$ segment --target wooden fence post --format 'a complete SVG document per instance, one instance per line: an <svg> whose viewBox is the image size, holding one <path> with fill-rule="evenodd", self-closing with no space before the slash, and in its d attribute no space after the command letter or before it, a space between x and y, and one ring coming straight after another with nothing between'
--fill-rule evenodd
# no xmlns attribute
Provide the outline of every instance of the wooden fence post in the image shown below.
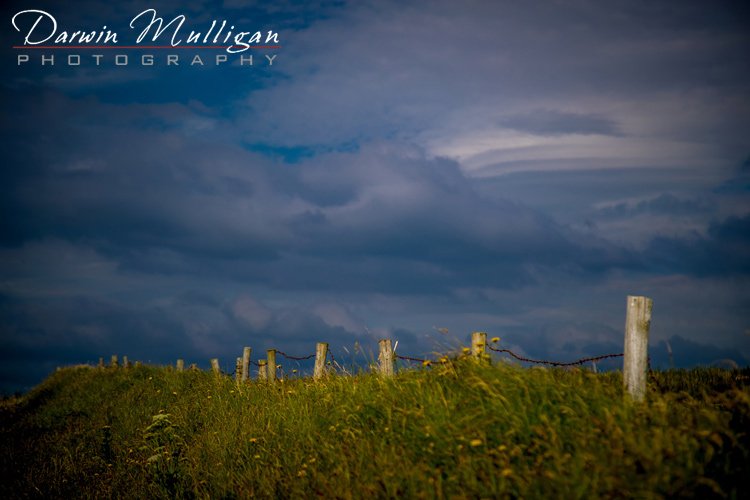
<svg viewBox="0 0 750 500"><path fill-rule="evenodd" d="M265 360L259 360L258 363L259 370L258 371L258 379L259 381L263 381L267 380L268 371L267 368L267 361Z"/></svg>
<svg viewBox="0 0 750 500"><path fill-rule="evenodd" d="M316 346L316 354L315 359L314 372L313 376L314 380L318 380L324 377L326 372L326 362L328 347L327 343L318 342Z"/></svg>
<svg viewBox="0 0 750 500"><path fill-rule="evenodd" d="M484 332L473 332L471 340L471 353L474 358L478 360L484 359L486 352L486 342L487 334Z"/></svg>
<svg viewBox="0 0 750 500"><path fill-rule="evenodd" d="M643 296L628 296L625 329L623 372L623 380L626 391L635 401L641 401L645 398L648 364L648 337L653 303L651 299Z"/></svg>
<svg viewBox="0 0 750 500"><path fill-rule="evenodd" d="M212 370L215 375L218 376L222 373L221 372L218 358L212 358L210 361Z"/></svg>
<svg viewBox="0 0 750 500"><path fill-rule="evenodd" d="M110 365L112 368L117 368L118 366L118 356L115 354L111 356L111 360Z"/></svg>
<svg viewBox="0 0 750 500"><path fill-rule="evenodd" d="M123 360L122 365L125 369L129 368L129 363L128 356L123 356Z"/></svg>
<svg viewBox="0 0 750 500"><path fill-rule="evenodd" d="M235 372L235 380L238 384L242 381L242 377L243 361L242 357L237 357L236 359Z"/></svg>
<svg viewBox="0 0 750 500"><path fill-rule="evenodd" d="M393 347L390 339L381 339L379 342L379 354L378 358L379 362L380 373L385 376L390 377L394 375L394 369L395 359L393 351Z"/></svg>
<svg viewBox="0 0 750 500"><path fill-rule="evenodd" d="M179 372L183 372L184 370L184 360L182 359L177 359L176 364L176 371Z"/></svg>
<svg viewBox="0 0 750 500"><path fill-rule="evenodd" d="M276 349L267 349L267 377L269 381L275 381L277 377L276 378L277 373L276 364Z"/></svg>
<svg viewBox="0 0 750 500"><path fill-rule="evenodd" d="M243 352L241 372L241 379L243 382L249 380L249 371L251 351L251 347L244 347Z"/></svg>

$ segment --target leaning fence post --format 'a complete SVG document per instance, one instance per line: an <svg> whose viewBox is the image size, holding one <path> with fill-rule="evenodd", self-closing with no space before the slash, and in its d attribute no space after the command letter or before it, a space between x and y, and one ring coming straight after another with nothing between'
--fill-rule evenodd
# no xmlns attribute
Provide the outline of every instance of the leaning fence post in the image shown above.
<svg viewBox="0 0 750 500"><path fill-rule="evenodd" d="M243 350L242 362L241 373L241 379L243 382L249 380L249 370L251 351L251 347L244 347Z"/></svg>
<svg viewBox="0 0 750 500"><path fill-rule="evenodd" d="M268 371L267 370L267 361L265 360L259 360L258 363L259 370L258 371L258 380L263 381L267 380Z"/></svg>
<svg viewBox="0 0 750 500"><path fill-rule="evenodd" d="M182 359L177 359L176 364L176 370L177 372L181 372L184 371L184 360Z"/></svg>
<svg viewBox="0 0 750 500"><path fill-rule="evenodd" d="M276 372L277 374L276 365L276 349L267 349L267 376L268 380L272 381L276 381Z"/></svg>
<svg viewBox="0 0 750 500"><path fill-rule="evenodd" d="M379 362L380 373L385 376L389 377L394 375L394 363L395 361L391 339L381 339L379 342L379 354L378 358Z"/></svg>
<svg viewBox="0 0 750 500"><path fill-rule="evenodd" d="M623 380L625 389L635 401L641 401L645 398L648 363L648 339L653 301L649 297L637 296L628 296L625 329L623 373Z"/></svg>
<svg viewBox="0 0 750 500"><path fill-rule="evenodd" d="M219 376L221 372L218 358L212 358L210 361L212 370L215 375Z"/></svg>
<svg viewBox="0 0 750 500"><path fill-rule="evenodd" d="M473 357L481 361L485 356L486 352L486 340L487 334L484 332L473 332L471 340L471 352Z"/></svg>
<svg viewBox="0 0 750 500"><path fill-rule="evenodd" d="M115 354L114 353L111 357L111 358L110 366L113 368L117 368L118 366L118 356Z"/></svg>
<svg viewBox="0 0 750 500"><path fill-rule="evenodd" d="M318 342L316 346L316 350L314 370L313 379L317 380L321 378L325 375L325 366L327 355L328 347L327 343Z"/></svg>

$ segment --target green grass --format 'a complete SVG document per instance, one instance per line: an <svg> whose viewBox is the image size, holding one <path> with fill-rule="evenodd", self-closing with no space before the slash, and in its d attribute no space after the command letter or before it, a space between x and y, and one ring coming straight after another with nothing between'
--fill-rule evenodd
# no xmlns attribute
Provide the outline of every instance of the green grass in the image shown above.
<svg viewBox="0 0 750 500"><path fill-rule="evenodd" d="M239 388L226 377L218 379L206 372L176 372L166 368L144 367L126 370L73 368L59 370L28 395L0 404L2 498L34 497L223 498L265 497L300 498L319 496L326 498L468 498L491 497L564 498L695 496L740 498L746 492L740 488L750 457L750 392L747 371L698 370L655 373L647 404L633 404L623 398L620 373L593 374L585 371L526 369L510 366L460 362L402 373L390 381L371 374L330 378L318 384L304 378L271 384L252 383Z"/></svg>

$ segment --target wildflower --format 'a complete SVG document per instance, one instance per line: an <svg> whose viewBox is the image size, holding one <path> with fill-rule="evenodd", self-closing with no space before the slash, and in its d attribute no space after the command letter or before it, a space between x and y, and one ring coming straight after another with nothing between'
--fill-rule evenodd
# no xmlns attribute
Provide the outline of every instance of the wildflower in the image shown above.
<svg viewBox="0 0 750 500"><path fill-rule="evenodd" d="M257 438L250 438L250 443L255 443L257 442Z"/></svg>
<svg viewBox="0 0 750 500"><path fill-rule="evenodd" d="M254 455L255 460L256 459L260 459L260 455L259 454L255 454L257 455Z"/></svg>
<svg viewBox="0 0 750 500"><path fill-rule="evenodd" d="M512 475L513 472L512 469L508 468L502 470L501 474L503 477L507 477L511 475Z"/></svg>
<svg viewBox="0 0 750 500"><path fill-rule="evenodd" d="M305 477L306 475L306 471L304 470L300 470L297 475L299 477Z"/></svg>
<svg viewBox="0 0 750 500"><path fill-rule="evenodd" d="M207 399L211 399L212 397L213 396L209 395L208 394Z"/></svg>
<svg viewBox="0 0 750 500"><path fill-rule="evenodd" d="M448 362L448 358L447 357L443 357L439 359L440 363L444 363L443 364Z"/></svg>
<svg viewBox="0 0 750 500"><path fill-rule="evenodd" d="M294 374L296 374L297 373L297 369L293 369L292 372Z"/></svg>
<svg viewBox="0 0 750 500"><path fill-rule="evenodd" d="M462 350L464 354L468 354L470 352L470 348L466 347L463 347Z"/></svg>
<svg viewBox="0 0 750 500"><path fill-rule="evenodd" d="M500 341L500 338L498 337L493 337L491 340L492 343L496 343Z"/></svg>
<svg viewBox="0 0 750 500"><path fill-rule="evenodd" d="M173 395L177 396L177 392L175 391L172 392Z"/></svg>
<svg viewBox="0 0 750 500"><path fill-rule="evenodd" d="M431 361L429 360L424 360L422 364L423 364L423 366L427 367L431 365Z"/></svg>
<svg viewBox="0 0 750 500"><path fill-rule="evenodd" d="M473 447L481 446L483 443L484 442L480 439L474 439L470 441L470 445Z"/></svg>

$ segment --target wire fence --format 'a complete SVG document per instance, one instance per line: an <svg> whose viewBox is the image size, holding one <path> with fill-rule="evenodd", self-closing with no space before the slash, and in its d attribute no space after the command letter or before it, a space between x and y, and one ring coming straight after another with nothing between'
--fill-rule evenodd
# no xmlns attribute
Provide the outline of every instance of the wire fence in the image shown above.
<svg viewBox="0 0 750 500"><path fill-rule="evenodd" d="M486 332L472 332L471 348L465 347L457 353L442 354L438 359L399 354L396 353L397 341L395 345L388 339L379 339L379 351L377 367L374 363L367 363L373 370L377 370L385 376L391 376L395 373L398 360L410 363L421 363L426 369L435 364L451 363L464 358L487 359L494 353L505 355L518 362L556 367L571 367L592 363L593 372L597 371L596 363L608 359L625 357L625 353L612 353L585 357L571 361L536 359L520 355L509 349L493 346L501 339L494 337L488 345ZM628 296L625 335L627 358L623 364L623 381L628 392L636 401L642 401L645 394L646 378L653 379L653 373L647 356L648 350L648 333L653 302L650 298L639 296ZM276 353L286 360L296 362L299 368L300 363L315 358L313 379L317 379L329 372L338 372L349 374L360 371L354 361L350 367L338 363L326 343L318 342L315 353L297 356L273 348L268 351L268 360L250 361L249 356L252 348L246 346L243 350L243 358L237 358L235 370L230 373L220 370L219 359L211 358L211 368L216 374L235 375L238 381L248 379L250 365L257 367L257 374L260 379L277 379L279 368L284 379L284 367L276 362ZM177 365L178 372L184 370L184 361L179 359ZM113 355L110 366L118 367L117 355ZM104 367L103 358L100 358L99 366ZM127 358L123 357L124 365L128 366ZM192 364L191 369L197 369L197 364ZM291 373L299 373L295 368Z"/></svg>

